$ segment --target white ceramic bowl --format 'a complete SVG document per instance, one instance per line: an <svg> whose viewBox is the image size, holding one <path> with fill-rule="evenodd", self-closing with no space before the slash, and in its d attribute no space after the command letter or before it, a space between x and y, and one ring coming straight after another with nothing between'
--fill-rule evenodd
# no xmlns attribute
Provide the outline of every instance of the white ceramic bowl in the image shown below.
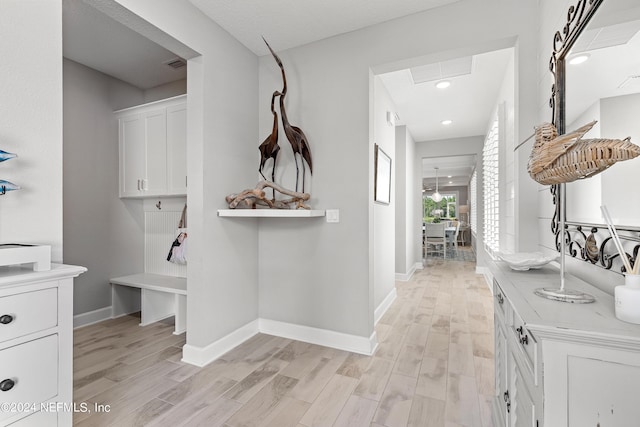
<svg viewBox="0 0 640 427"><path fill-rule="evenodd" d="M546 256L540 252L533 252L529 253L521 252L522 253L504 254L499 254L498 257L506 263L508 264L511 269L519 271L526 271L530 269L537 269L555 260L558 256Z"/></svg>

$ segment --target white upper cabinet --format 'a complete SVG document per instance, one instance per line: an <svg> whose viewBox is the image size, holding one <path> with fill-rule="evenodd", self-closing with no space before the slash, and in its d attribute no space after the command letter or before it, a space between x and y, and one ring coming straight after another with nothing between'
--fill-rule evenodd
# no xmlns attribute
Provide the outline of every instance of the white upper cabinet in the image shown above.
<svg viewBox="0 0 640 427"><path fill-rule="evenodd" d="M187 174L186 167L186 94L164 100L129 108L115 112L119 125L119 197L146 197L186 195Z"/></svg>
<svg viewBox="0 0 640 427"><path fill-rule="evenodd" d="M166 112L167 116L167 154L168 158L167 167L167 173L168 193L172 195L177 194L186 194L187 188L187 164L186 153L187 143L186 138L187 110L186 101L182 104L168 107Z"/></svg>

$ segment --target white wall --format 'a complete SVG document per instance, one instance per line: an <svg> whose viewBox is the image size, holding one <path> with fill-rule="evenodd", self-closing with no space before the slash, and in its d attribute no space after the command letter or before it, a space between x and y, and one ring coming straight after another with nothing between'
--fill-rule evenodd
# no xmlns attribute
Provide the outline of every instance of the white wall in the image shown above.
<svg viewBox="0 0 640 427"><path fill-rule="evenodd" d="M218 218L216 210L227 207L224 198L229 193L255 186L255 180L251 171L256 171L258 135L257 128L258 80L256 56L205 16L190 3L167 0L121 0L106 2L102 0L90 2L128 25L136 26L144 35L188 59L188 113L187 160L189 175L189 186L188 190L190 243L189 250L187 318L188 328L185 358L194 363L202 363L213 355L210 344L258 318L257 220ZM180 52L178 47L170 46L178 41L202 55L195 56ZM143 18L146 22L134 19L126 9ZM158 34L157 29L162 30L165 34Z"/></svg>
<svg viewBox="0 0 640 427"><path fill-rule="evenodd" d="M406 180L405 176L406 172L402 166L404 160L399 160L400 154L396 153L396 135L395 128L387 123L387 111L395 113L396 107L381 79L377 75L374 79L374 108L373 123L374 129L373 140L392 160L391 193L391 203L387 205L374 202L373 209L373 267L374 305L376 309L395 288L395 278L396 266L395 262L396 250L396 210L399 203L405 204L404 195L398 196L396 186L397 180ZM403 154L404 150L399 150Z"/></svg>
<svg viewBox="0 0 640 427"><path fill-rule="evenodd" d="M531 129L535 121L536 61L536 1L530 0L516 3L504 0L476 1L465 0L449 5L284 51L273 45L286 67L290 93L287 97L287 108L292 122L301 127L310 139L315 171L311 181L312 206L319 208L340 208L341 224L329 227L321 224L287 225L296 230L296 237L306 249L297 257L282 256L288 265L306 264L312 269L298 278L307 282L306 287L319 295L324 295L328 277L337 280L330 286L341 289L340 295L332 295L325 303L334 311L319 323L303 313L297 320L303 324L317 323L321 327L368 337L373 331L374 300L370 298L369 307L363 307L362 301L374 293L375 219L372 197L374 126L373 102L369 103L370 86L368 75L392 71L428 61L437 61L517 45L515 50L523 52L517 58L519 102L524 105L518 113L518 129ZM259 127L261 136L267 135L272 124L272 116L268 108L273 90L282 86L281 77L271 56L260 57ZM291 254L290 240L277 241L274 223L263 222L260 226L261 257L266 249L271 254ZM263 274L268 263L261 260L261 288L267 280L274 300L285 298L292 283L285 268L273 275ZM291 188L294 171L290 150L284 137L276 180ZM261 304L260 312L276 311ZM283 282L289 284L279 290L275 284ZM305 259L312 250L314 261ZM340 273L329 276L328 268ZM282 313L285 317L294 318L293 313ZM257 169L258 155L255 149L255 164Z"/></svg>
<svg viewBox="0 0 640 427"><path fill-rule="evenodd" d="M144 102L146 103L164 99L188 93L187 92L187 81L188 80L184 79L151 88L144 91Z"/></svg>
<svg viewBox="0 0 640 427"><path fill-rule="evenodd" d="M0 164L0 178L21 186L22 190L16 191L0 197L0 242L37 243L52 245L52 261L62 261L62 30L61 0L2 0L0 4L0 50L3 60L0 73L0 149L18 154L18 158Z"/></svg>
<svg viewBox="0 0 640 427"><path fill-rule="evenodd" d="M516 178L517 168L515 162L514 152L516 134L515 73L513 55L507 65L500 90L495 104L501 108L500 145L500 164L502 173L500 191L500 251L511 253L516 252L517 243L516 222L519 218L515 213L518 198L527 199L526 195L516 192Z"/></svg>
<svg viewBox="0 0 640 427"><path fill-rule="evenodd" d="M396 258L395 269L397 275L408 275L417 267L421 267L421 215L422 211L421 202L421 186L419 186L421 171L416 168L415 157L415 143L406 126L396 126L396 235L395 254Z"/></svg>
<svg viewBox="0 0 640 427"><path fill-rule="evenodd" d="M615 224L630 225L638 226L640 222L640 197L637 193L637 186L640 169L640 156L633 159L617 163L612 167L601 174L602 186L602 201L608 208ZM601 99L601 130L603 138L617 138L622 139L628 136L637 145L640 141L640 93L622 96Z"/></svg>
<svg viewBox="0 0 640 427"><path fill-rule="evenodd" d="M64 143L63 180L64 197L63 234L65 247L64 262L88 267L88 271L76 279L74 289L74 314L80 314L111 306L111 294L109 278L143 271L144 239L144 218L141 200L118 199L118 124L112 111L143 103L143 91L78 63L65 59L63 63L63 109L64 113L63 128Z"/></svg>

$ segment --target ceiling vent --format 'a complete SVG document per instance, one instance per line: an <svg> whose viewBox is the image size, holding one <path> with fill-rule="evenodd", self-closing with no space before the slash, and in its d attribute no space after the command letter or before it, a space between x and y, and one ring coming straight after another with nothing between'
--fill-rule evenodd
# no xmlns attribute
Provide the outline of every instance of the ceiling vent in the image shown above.
<svg viewBox="0 0 640 427"><path fill-rule="evenodd" d="M410 70L414 84L416 84L460 76L470 74L472 70L472 57L468 56L451 60L411 68Z"/></svg>
<svg viewBox="0 0 640 427"><path fill-rule="evenodd" d="M166 65L174 69L179 69L185 67L187 64L186 60L183 59L178 57L165 62L163 63Z"/></svg>
<svg viewBox="0 0 640 427"><path fill-rule="evenodd" d="M615 46L622 45L628 43L640 29L640 21L636 20L594 29L584 31L574 45L572 49L572 54Z"/></svg>

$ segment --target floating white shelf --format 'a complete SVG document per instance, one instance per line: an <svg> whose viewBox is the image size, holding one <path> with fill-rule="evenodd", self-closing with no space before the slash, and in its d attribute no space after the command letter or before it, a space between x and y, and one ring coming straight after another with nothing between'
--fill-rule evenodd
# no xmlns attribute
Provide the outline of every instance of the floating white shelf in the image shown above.
<svg viewBox="0 0 640 427"><path fill-rule="evenodd" d="M309 210L299 209L295 210L279 209L219 209L217 212L219 217L277 217L281 218L288 217L321 217L325 216L325 210Z"/></svg>

